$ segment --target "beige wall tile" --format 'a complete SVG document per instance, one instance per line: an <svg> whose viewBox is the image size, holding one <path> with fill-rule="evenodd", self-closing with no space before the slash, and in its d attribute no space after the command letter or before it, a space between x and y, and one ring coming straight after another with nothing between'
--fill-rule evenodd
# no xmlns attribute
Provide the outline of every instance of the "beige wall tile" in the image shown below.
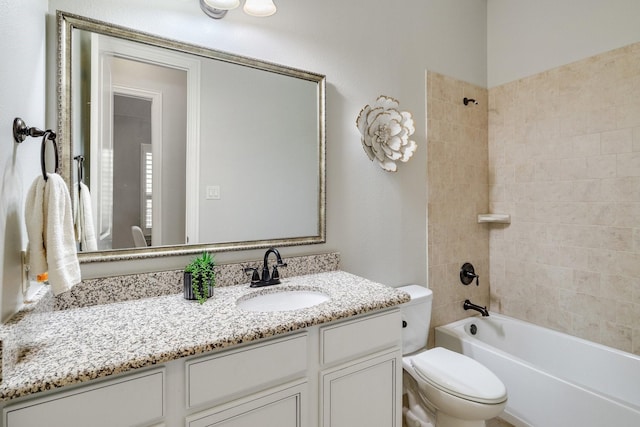
<svg viewBox="0 0 640 427"><path fill-rule="evenodd" d="M636 354L640 355L640 328L634 327L632 331L632 352Z"/></svg>
<svg viewBox="0 0 640 427"><path fill-rule="evenodd" d="M490 206L507 208L512 217L511 225L489 228L491 280L490 299L493 310L628 351L640 352L640 101L640 43L590 58L489 90L488 154L489 158Z"/></svg>
<svg viewBox="0 0 640 427"><path fill-rule="evenodd" d="M616 275L612 276L606 276L603 280L603 295L607 295L619 301L631 302L637 305L633 300L633 292L636 286L640 285L640 278L632 278ZM640 316L640 311L636 314Z"/></svg>
<svg viewBox="0 0 640 427"><path fill-rule="evenodd" d="M640 151L640 127L634 127L632 131L632 147L633 151Z"/></svg>
<svg viewBox="0 0 640 427"><path fill-rule="evenodd" d="M572 330L569 332L581 338L596 342L601 342L601 332L602 324L598 320L594 320L586 317L580 314L572 314Z"/></svg>
<svg viewBox="0 0 640 427"><path fill-rule="evenodd" d="M640 177L620 177L618 178L601 180L601 185L602 197L604 201L623 202L636 202L640 201Z"/></svg>
<svg viewBox="0 0 640 427"><path fill-rule="evenodd" d="M583 132L586 133L605 132L617 129L617 123L620 119L616 107L606 106L598 109L594 109L588 112L586 126Z"/></svg>
<svg viewBox="0 0 640 427"><path fill-rule="evenodd" d="M640 126L640 102L629 104L617 106L616 113L617 127L622 128L635 127Z"/></svg>
<svg viewBox="0 0 640 427"><path fill-rule="evenodd" d="M626 301L624 302L618 302L616 314L616 324L620 325L625 327L632 328L636 325L640 324L640 307L630 302Z"/></svg>
<svg viewBox="0 0 640 427"><path fill-rule="evenodd" d="M632 151L632 128L627 128L625 129L617 130L606 132L601 134L601 140L602 154L610 154L627 153Z"/></svg>
<svg viewBox="0 0 640 427"><path fill-rule="evenodd" d="M601 154L601 133L593 133L591 134L579 135L572 138L571 142L572 142L573 155L576 157L583 157L596 156Z"/></svg>
<svg viewBox="0 0 640 427"><path fill-rule="evenodd" d="M602 344L610 346L624 351L631 352L633 347L632 342L632 328L610 322L604 322L602 333Z"/></svg>
<svg viewBox="0 0 640 427"><path fill-rule="evenodd" d="M616 177L618 162L618 156L614 155L601 155L603 156L586 157L586 170L585 179L612 178Z"/></svg>
<svg viewBox="0 0 640 427"><path fill-rule="evenodd" d="M622 177L636 177L640 176L640 152L635 152L631 153L621 154L617 155L617 176Z"/></svg>
<svg viewBox="0 0 640 427"><path fill-rule="evenodd" d="M433 327L470 315L461 309L462 299L469 298L482 305L490 303L491 309L598 342L640 354L640 153L640 86L640 48L620 49L488 90L435 73L428 73L428 102L429 284L434 291ZM462 286L457 277L460 265L466 261L474 262L481 277L481 286ZM511 213L511 225L482 225L475 222L476 215L490 209L496 212ZM479 99L480 104L471 108L462 106L463 96ZM477 160L488 158L486 163Z"/></svg>
<svg viewBox="0 0 640 427"><path fill-rule="evenodd" d="M430 71L427 75L427 108L430 123L438 130L428 132L428 180L427 185L429 193L428 213L429 229L429 286L434 292L430 345L433 345L433 328L474 314L462 310L463 300L468 298L481 305L488 305L490 280L489 263L489 233L487 224L477 224L477 214L489 212L489 193L493 194L496 199L504 198L505 190L498 182L510 180L514 171L501 168L500 175L489 178L488 155L488 100L488 90ZM459 272L463 262L472 262L480 276L480 286L471 285L465 286L460 282ZM475 98L479 104L465 106L462 101L464 97ZM507 140L511 136L507 133L501 133L497 138ZM503 156L497 156L495 162L503 163ZM492 120L502 121L501 116Z"/></svg>

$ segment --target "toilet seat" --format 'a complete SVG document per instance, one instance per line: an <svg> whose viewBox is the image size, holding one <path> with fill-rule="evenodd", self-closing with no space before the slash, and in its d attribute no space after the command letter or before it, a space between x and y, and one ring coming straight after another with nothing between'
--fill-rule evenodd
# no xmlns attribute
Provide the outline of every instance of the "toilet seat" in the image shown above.
<svg viewBox="0 0 640 427"><path fill-rule="evenodd" d="M411 357L411 363L417 375L423 380L442 391L464 399L480 403L491 404L499 404L505 402L507 398L506 388L499 378L483 365L468 357L441 347L437 347Z"/></svg>

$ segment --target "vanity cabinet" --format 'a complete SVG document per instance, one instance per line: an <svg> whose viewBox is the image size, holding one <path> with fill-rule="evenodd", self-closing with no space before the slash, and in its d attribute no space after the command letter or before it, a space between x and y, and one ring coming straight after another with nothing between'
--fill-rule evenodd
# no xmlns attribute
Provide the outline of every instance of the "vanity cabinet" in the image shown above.
<svg viewBox="0 0 640 427"><path fill-rule="evenodd" d="M50 392L42 396L35 395L9 403L3 409L3 420L0 427L179 427L351 427L356 426L379 427L401 427L401 318L399 309L394 308L380 312L351 318L344 321L306 328L302 331L232 347L228 349L167 362L162 367L75 386L67 390Z"/></svg>

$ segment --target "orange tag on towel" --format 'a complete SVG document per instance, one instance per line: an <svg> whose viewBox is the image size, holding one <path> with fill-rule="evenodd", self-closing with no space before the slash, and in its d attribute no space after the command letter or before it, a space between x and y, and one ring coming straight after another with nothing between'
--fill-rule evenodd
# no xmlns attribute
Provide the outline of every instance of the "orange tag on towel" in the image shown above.
<svg viewBox="0 0 640 427"><path fill-rule="evenodd" d="M44 282L48 280L48 272L47 272L40 274L36 276L37 281L40 282Z"/></svg>

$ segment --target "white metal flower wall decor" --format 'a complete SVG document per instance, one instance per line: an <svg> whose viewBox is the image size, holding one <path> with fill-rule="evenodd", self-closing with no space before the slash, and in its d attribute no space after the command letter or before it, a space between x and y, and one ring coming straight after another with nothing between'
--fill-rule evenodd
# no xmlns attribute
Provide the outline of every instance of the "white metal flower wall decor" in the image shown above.
<svg viewBox="0 0 640 427"><path fill-rule="evenodd" d="M356 124L361 134L361 141L364 149L371 161L375 160L386 171L395 172L397 168L396 161L408 162L418 146L415 141L408 139L415 131L414 124L411 113L399 110L399 101L381 94L372 106L366 105L360 112Z"/></svg>

